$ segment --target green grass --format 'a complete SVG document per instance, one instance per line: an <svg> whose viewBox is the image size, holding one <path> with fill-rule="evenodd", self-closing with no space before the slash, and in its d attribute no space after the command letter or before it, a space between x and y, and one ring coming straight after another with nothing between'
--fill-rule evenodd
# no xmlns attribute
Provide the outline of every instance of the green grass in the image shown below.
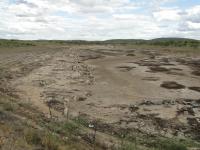
<svg viewBox="0 0 200 150"><path fill-rule="evenodd" d="M35 109L31 108L33 106L18 101L9 96L0 93L0 117L1 121L0 126L0 130L1 136L6 136L8 141L0 145L0 149L21 150L31 150L35 149L50 150L69 150L73 149L76 150L80 149L83 150L90 149L90 146L76 138L79 133L79 126L72 122L64 122L46 121ZM37 130L37 127L38 126L42 128ZM33 126L35 123L37 126ZM9 145L12 144L12 147ZM20 116L18 117L15 116Z"/></svg>
<svg viewBox="0 0 200 150"><path fill-rule="evenodd" d="M18 108L18 104L14 102L13 103L13 99L9 99L9 96L5 96L1 94L0 95L0 107L2 111L8 111L13 112Z"/></svg>
<svg viewBox="0 0 200 150"><path fill-rule="evenodd" d="M99 45L113 44L124 45L124 46L129 45L145 45L152 46L177 47L182 47L199 48L200 46L200 41L198 40L189 39L181 38L159 38L157 39L150 40L132 39L118 39L102 41L93 41L75 40L38 40L34 41L18 40L10 40L0 39L0 47L12 47L31 46L35 46L39 44L57 44L61 45L65 44L84 45L96 44Z"/></svg>
<svg viewBox="0 0 200 150"><path fill-rule="evenodd" d="M130 49L147 50L157 50L161 52L167 53L190 54L200 54L200 41L198 40L189 39L173 38L159 38L161 39L145 40L139 40L129 39L123 40L121 39L117 40L97 41L91 41L73 40L69 41L59 40L40 40L32 41L12 40L3 40L5 39L0 40L0 52L8 53L9 52L18 52L25 51L23 52L31 51L35 51L39 49L45 49L49 50L53 48L55 49L60 47L61 46L81 46L90 45L95 46L95 45L99 46L103 46L110 45L116 47L117 49L122 48L122 49L126 48Z"/></svg>
<svg viewBox="0 0 200 150"><path fill-rule="evenodd" d="M72 136L78 135L79 133L79 129L80 129L78 125L76 123L69 121L71 122L63 122L61 123L57 122L59 123L55 122L51 122L48 124L47 125L48 128L52 131L56 133L61 134L67 136L69 136L69 138Z"/></svg>
<svg viewBox="0 0 200 150"><path fill-rule="evenodd" d="M120 146L119 150L139 150L139 149L138 146L137 148L135 144L131 143L124 143Z"/></svg>
<svg viewBox="0 0 200 150"><path fill-rule="evenodd" d="M104 42L104 43L111 44L129 45L144 45L153 46L157 46L170 47L168 46L175 47L187 47L196 48L200 47L200 41L191 39L177 38L159 38L157 39L148 40L134 39L136 40L132 39L127 39L109 40Z"/></svg>
<svg viewBox="0 0 200 150"><path fill-rule="evenodd" d="M33 41L27 41L13 40L5 40L1 39L0 42L0 47L17 47L32 46L36 46Z"/></svg>
<svg viewBox="0 0 200 150"><path fill-rule="evenodd" d="M44 136L43 136L41 140L42 146L43 148L44 146L44 150L59 150L60 149L59 146L61 144L59 140L58 142L58 137L55 136L48 132L46 132Z"/></svg>
<svg viewBox="0 0 200 150"><path fill-rule="evenodd" d="M60 138L55 135L54 135L48 131L38 132L40 131L30 128L26 129L25 128L24 135L25 141L30 145L40 147L45 150L60 150L60 146L65 144L62 142L64 141L59 140Z"/></svg>
<svg viewBox="0 0 200 150"><path fill-rule="evenodd" d="M38 131L31 128L27 128L29 129L25 129L24 132L24 137L27 143L33 145L40 145L41 143L41 135Z"/></svg>
<svg viewBox="0 0 200 150"><path fill-rule="evenodd" d="M173 143L169 142L169 144L167 140L162 143L160 143L159 148L161 150L187 150L187 147L185 145L177 143Z"/></svg>

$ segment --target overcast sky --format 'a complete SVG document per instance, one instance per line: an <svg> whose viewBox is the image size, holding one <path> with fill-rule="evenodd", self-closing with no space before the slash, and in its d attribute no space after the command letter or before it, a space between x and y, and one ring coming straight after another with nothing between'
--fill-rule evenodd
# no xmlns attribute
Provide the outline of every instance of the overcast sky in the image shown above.
<svg viewBox="0 0 200 150"><path fill-rule="evenodd" d="M200 0L0 0L0 38L27 39L60 39L64 40L73 39L98 40L113 39L128 39L132 38L136 39L140 38L145 39L149 39L161 37L184 37L198 39L200 40Z"/></svg>

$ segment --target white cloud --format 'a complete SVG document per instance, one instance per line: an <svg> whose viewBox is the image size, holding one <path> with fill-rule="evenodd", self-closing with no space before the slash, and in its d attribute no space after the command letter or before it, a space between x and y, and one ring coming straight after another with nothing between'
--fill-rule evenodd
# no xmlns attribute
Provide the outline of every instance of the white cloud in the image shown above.
<svg viewBox="0 0 200 150"><path fill-rule="evenodd" d="M154 18L159 21L178 21L182 18L181 17L179 13L182 11L178 9L171 9L165 8L161 8L161 10L154 12L153 13Z"/></svg>
<svg viewBox="0 0 200 150"><path fill-rule="evenodd" d="M200 23L198 23L188 22L188 26L190 29L199 30L200 30Z"/></svg>
<svg viewBox="0 0 200 150"><path fill-rule="evenodd" d="M191 21L192 22L196 23L200 23L200 5L198 6L196 6L190 9L189 9L186 11L187 15L187 19Z"/></svg>
<svg viewBox="0 0 200 150"><path fill-rule="evenodd" d="M0 38L9 38L32 39L80 39L99 40L113 38L144 38L146 39L165 36L176 36L196 38L200 39L200 25L199 27L200 19L200 5L185 9L174 7L167 7L159 6L174 0L153 0L150 2L146 0L141 1L119 0L44 0L15 0L15 3L10 3L9 0L0 1Z"/></svg>

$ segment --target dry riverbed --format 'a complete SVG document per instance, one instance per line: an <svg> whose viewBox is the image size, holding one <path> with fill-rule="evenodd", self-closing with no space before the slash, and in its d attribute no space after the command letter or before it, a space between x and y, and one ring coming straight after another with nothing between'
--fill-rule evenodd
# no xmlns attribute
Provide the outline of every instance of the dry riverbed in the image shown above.
<svg viewBox="0 0 200 150"><path fill-rule="evenodd" d="M137 133L157 136L170 137L176 137L182 139L190 138L198 140L200 136L200 56L191 56L176 54L178 55L163 53L157 50L143 50L120 48L112 46L62 46L48 51L36 52L32 51L20 53L20 55L9 55L5 54L1 56L0 64L10 68L2 75L6 76L1 83L6 86L1 86L1 92L9 92L5 87L12 89L10 93L20 99L20 101L25 101L31 104L46 117L61 120L67 118L73 120L79 118L85 121L86 126L94 122L98 132L98 136L99 144L104 144L108 149L115 141L110 135L118 136L124 134ZM67 116L65 113L66 107L68 111ZM103 142L106 138L108 142Z"/></svg>

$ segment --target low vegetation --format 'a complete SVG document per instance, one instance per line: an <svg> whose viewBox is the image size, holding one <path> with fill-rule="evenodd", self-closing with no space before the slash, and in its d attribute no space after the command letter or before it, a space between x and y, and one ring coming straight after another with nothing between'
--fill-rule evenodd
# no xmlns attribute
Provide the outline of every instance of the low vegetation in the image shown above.
<svg viewBox="0 0 200 150"><path fill-rule="evenodd" d="M22 47L27 46L35 46L34 42L32 41L26 41L12 40L6 40L0 39L0 47L4 47L8 48L9 47L21 47L24 46Z"/></svg>
<svg viewBox="0 0 200 150"><path fill-rule="evenodd" d="M91 120L81 115L75 118L66 119L59 120L59 118L49 118L40 112L29 102L22 102L19 96L12 94L14 93L12 87L6 86L9 81L22 76L22 74L29 74L37 65L32 68L28 68L31 63L29 61L26 65L20 62L22 66L19 70L10 70L8 65L12 66L16 65L17 61L23 61L18 59L13 63L0 66L0 149L5 150L72 150L70 149L79 150L90 150L94 149L99 150L105 149L104 146L95 141L96 134L103 134L113 138L118 142L117 145L113 146L113 150L188 150L192 147L200 147L199 143L190 139L186 139L170 138L146 134L135 130L130 130L126 132L122 129L115 130L107 124L107 126L98 119L95 123L95 127L91 128ZM194 51L199 51L200 46L200 42L196 40L186 39L155 39L153 40L120 40L96 41L91 42L85 41L45 41L41 40L35 41L1 40L0 41L0 47L2 51L12 48L15 49L23 47L25 50L30 47L58 45L64 46L75 45L87 45L96 44L94 45L108 44L114 46L118 46L122 45L129 48L132 47L137 48L148 47L153 48L151 47L164 48L166 50L173 48L177 50L184 48L188 48ZM179 85L172 83L171 88L185 88L183 87L175 87ZM166 72L167 70L160 67L156 71ZM124 66L120 66L119 69L131 69ZM129 54L129 58L135 56L134 54ZM59 62L64 62L64 59L59 59ZM39 57L36 57L36 62ZM155 71L155 68L150 69ZM33 57L31 54L29 57ZM130 68L134 70L134 67Z"/></svg>
<svg viewBox="0 0 200 150"><path fill-rule="evenodd" d="M0 39L0 47L16 47L31 46L35 46L38 44L71 44L82 45L95 44L99 45L104 44L108 44L127 45L142 45L155 46L174 47L182 47L199 48L200 46L200 41L198 40L189 39L179 38L160 38L156 39L149 40L131 39L118 39L114 40L98 41L92 41L74 40L70 40L66 41L62 40L44 40L28 41L10 40L8 40Z"/></svg>

